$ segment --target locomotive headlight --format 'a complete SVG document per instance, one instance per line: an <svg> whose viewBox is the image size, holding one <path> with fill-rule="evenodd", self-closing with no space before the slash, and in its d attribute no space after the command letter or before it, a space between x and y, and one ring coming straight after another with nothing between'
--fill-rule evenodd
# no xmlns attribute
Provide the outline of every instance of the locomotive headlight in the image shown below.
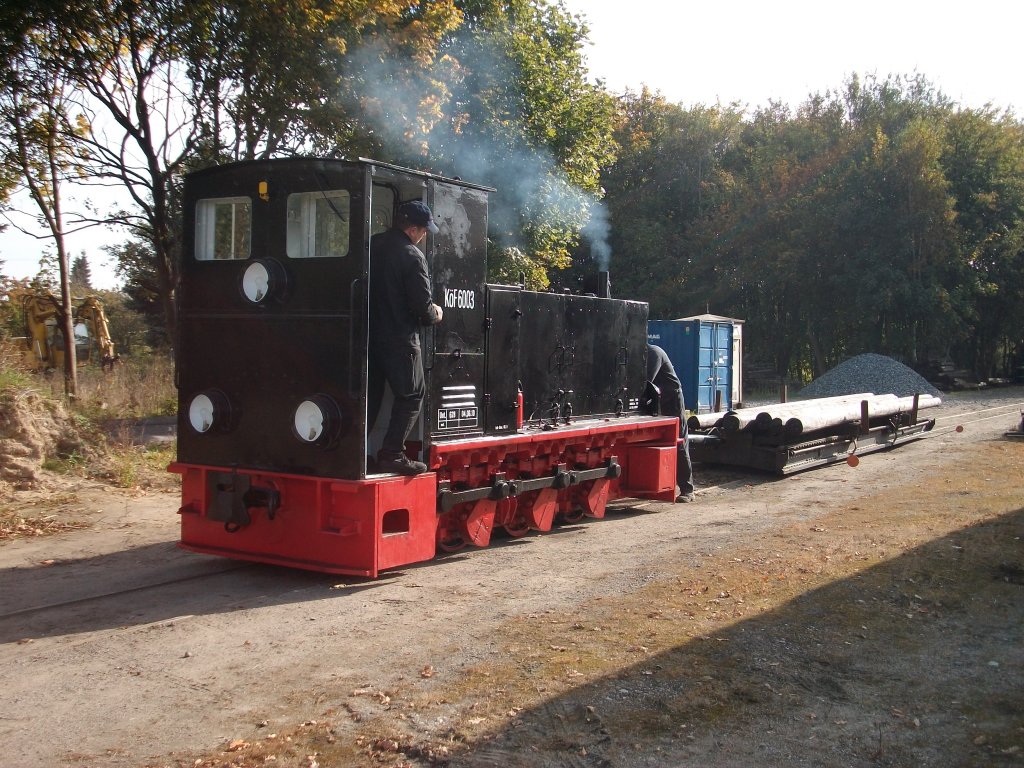
<svg viewBox="0 0 1024 768"><path fill-rule="evenodd" d="M265 305L269 299L281 299L284 293L286 285L286 274L280 263L272 259L259 259L253 261L246 267L241 276L240 286L243 296L250 302L257 305Z"/></svg>
<svg viewBox="0 0 1024 768"><path fill-rule="evenodd" d="M307 444L325 445L331 442L338 433L341 425L341 414L339 408L333 399L325 395L315 395L304 400L296 407L293 417L293 423L294 433L298 439Z"/></svg>
<svg viewBox="0 0 1024 768"><path fill-rule="evenodd" d="M259 262L254 262L247 268L243 274L242 283L242 290L247 299L254 303L259 303L269 294L270 278L269 273L265 265Z"/></svg>
<svg viewBox="0 0 1024 768"><path fill-rule="evenodd" d="M190 425L197 433L204 434L214 430L222 430L227 428L229 424L231 411L229 402L226 396L218 390L211 389L203 392L193 397L189 404L188 415Z"/></svg>

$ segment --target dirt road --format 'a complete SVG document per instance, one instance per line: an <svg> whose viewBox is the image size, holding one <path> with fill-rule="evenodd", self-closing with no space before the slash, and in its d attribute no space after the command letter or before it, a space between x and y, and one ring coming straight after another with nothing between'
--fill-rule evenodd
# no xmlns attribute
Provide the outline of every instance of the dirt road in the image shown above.
<svg viewBox="0 0 1024 768"><path fill-rule="evenodd" d="M780 480L697 469L698 501L691 505L621 504L605 519L466 552L365 582L205 557L176 550L176 496L168 492L130 499L99 488L78 488L71 514L88 528L0 544L0 741L2 766L239 766L458 765L463 766L1024 765L1024 443L1001 438L1020 418L1012 411L965 413L1024 401L1024 390L1003 390L992 395L948 397L933 436L865 457L856 469L840 464Z"/></svg>

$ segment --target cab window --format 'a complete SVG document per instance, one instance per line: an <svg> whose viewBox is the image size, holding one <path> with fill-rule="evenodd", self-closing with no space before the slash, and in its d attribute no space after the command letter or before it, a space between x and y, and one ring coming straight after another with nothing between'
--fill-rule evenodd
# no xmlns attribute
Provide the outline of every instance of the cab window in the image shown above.
<svg viewBox="0 0 1024 768"><path fill-rule="evenodd" d="M379 184L373 184L371 212L371 236L376 235L388 230L393 225L393 215L395 208L396 192L390 187Z"/></svg>
<svg viewBox="0 0 1024 768"><path fill-rule="evenodd" d="M243 196L229 198L211 198L198 201L196 213L196 234L195 251L196 259L201 261L220 260L239 260L249 258L251 247L251 201Z"/></svg>
<svg viewBox="0 0 1024 768"><path fill-rule="evenodd" d="M289 194L287 208L287 255L291 258L316 258L343 257L348 254L350 241L351 204L349 191L344 190L332 190L309 193Z"/></svg>

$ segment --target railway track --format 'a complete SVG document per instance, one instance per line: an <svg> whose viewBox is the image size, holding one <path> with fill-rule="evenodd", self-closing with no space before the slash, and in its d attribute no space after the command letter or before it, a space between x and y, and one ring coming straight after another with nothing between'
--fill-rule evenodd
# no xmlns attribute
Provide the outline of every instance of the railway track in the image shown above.
<svg viewBox="0 0 1024 768"><path fill-rule="evenodd" d="M201 573L185 575L178 577L107 592L38 605L0 613L0 622L10 619L30 616L41 612L80 606L110 598L124 596L170 586L178 585L201 579L222 575L254 566L250 563L229 563L212 571L207 569Z"/></svg>
<svg viewBox="0 0 1024 768"><path fill-rule="evenodd" d="M328 581L351 580L340 577L279 568L249 562L227 561L212 562L204 558L195 562L194 567L185 566L186 572L170 578L157 578L152 581L65 599L54 600L0 612L0 627L9 622L30 622L49 612L74 611L110 601L115 601L134 595L141 595L244 571L266 575L267 579L258 577L254 580L267 583L259 598L265 598L312 586L321 586ZM931 431L915 437L915 441L923 441L962 432L975 425L1018 416L1024 406L1023 402L1013 403L940 415L936 416L936 427ZM705 471L711 481L703 483L703 490L712 489L726 494L741 484L749 484L759 479L770 483L778 478L768 476L751 478L751 472L730 468L709 468ZM609 511L651 507L654 502L623 499L609 506ZM61 564L74 566L74 560Z"/></svg>
<svg viewBox="0 0 1024 768"><path fill-rule="evenodd" d="M953 414L941 415L935 418L936 426L931 432L923 434L922 439L929 439L954 432L962 432L965 427L999 418L1018 417L1024 409L1024 401L996 406Z"/></svg>

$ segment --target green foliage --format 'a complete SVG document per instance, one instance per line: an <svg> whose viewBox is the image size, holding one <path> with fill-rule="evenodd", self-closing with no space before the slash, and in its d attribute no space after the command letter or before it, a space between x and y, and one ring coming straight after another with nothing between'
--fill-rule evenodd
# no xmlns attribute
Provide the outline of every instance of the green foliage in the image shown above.
<svg viewBox="0 0 1024 768"><path fill-rule="evenodd" d="M949 355L973 366L981 375L1007 371L1024 353L1024 335L1020 332L1024 302L1024 157L1021 125L1008 114L958 109L921 78L853 79L841 93L811 96L795 113L775 103L746 117L721 108L680 108L646 92L623 98L624 120L617 136L622 147L619 162L604 174L613 221L618 294L650 299L654 318L711 312L746 319L745 346L769 361L779 374L800 377L819 374L849 356L868 351L892 355L914 365Z"/></svg>
<svg viewBox="0 0 1024 768"><path fill-rule="evenodd" d="M43 460L42 465L43 469L61 474L76 474L81 472L86 464L86 458L79 454L74 452L63 456L49 457Z"/></svg>
<svg viewBox="0 0 1024 768"><path fill-rule="evenodd" d="M586 34L583 26L560 6L542 2L483 0L457 3L463 23L441 37L436 57L428 63L393 54L377 37L352 52L350 67L360 73L357 97L367 135L377 137L379 151L399 162L497 187L490 206L490 277L497 280L516 280L523 271L532 287L546 287L550 271L566 267L599 195L599 169L614 157L611 130L615 102L602 90L588 83L580 51Z"/></svg>
<svg viewBox="0 0 1024 768"><path fill-rule="evenodd" d="M24 347L6 339L0 333L0 392L21 391L31 388L33 384L33 379L25 363Z"/></svg>
<svg viewBox="0 0 1024 768"><path fill-rule="evenodd" d="M111 333L118 350L130 351L140 345L147 347L168 346L163 321L161 282L155 266L155 257L152 247L143 240L129 240L117 246L108 246L104 249L117 265L117 274L123 280L122 303L125 313L121 313L117 303L108 314L111 320Z"/></svg>
<svg viewBox="0 0 1024 768"><path fill-rule="evenodd" d="M176 459L176 446L174 442L148 446L139 446L130 444L122 445L112 456L108 476L115 486L122 488L133 488L152 484L155 477L167 476L166 467Z"/></svg>
<svg viewBox="0 0 1024 768"><path fill-rule="evenodd" d="M694 254L690 244L694 227L718 211L734 184L732 173L722 162L726 151L737 140L742 115L737 109L699 106L686 110L645 89L638 94L628 93L621 99L619 123L614 137L622 148L617 162L606 170L602 180L614 223L611 239L616 295L642 297L651 302L653 316L672 317L681 314L687 292L704 293L704 285L692 291L691 267Z"/></svg>
<svg viewBox="0 0 1024 768"><path fill-rule="evenodd" d="M277 156L302 150L318 152L348 151L358 139L360 115L351 108L358 103L360 72L347 52L364 37L385 38L393 53L405 47L428 61L440 35L459 20L451 0L415 5L388 0L357 3L327 3L314 0L229 1L189 3L182 27L183 51L194 93L202 95L196 111L203 130L207 160L246 159Z"/></svg>

